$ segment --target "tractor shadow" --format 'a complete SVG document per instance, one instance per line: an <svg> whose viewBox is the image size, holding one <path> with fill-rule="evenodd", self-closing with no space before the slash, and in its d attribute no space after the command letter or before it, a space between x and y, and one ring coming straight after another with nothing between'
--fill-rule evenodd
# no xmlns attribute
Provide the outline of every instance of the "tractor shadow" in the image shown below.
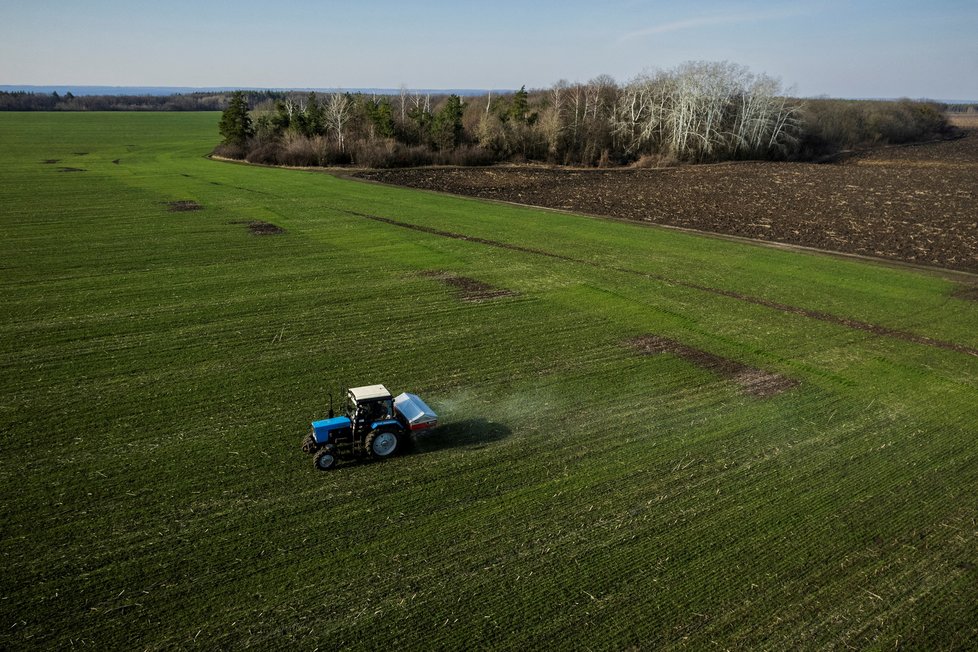
<svg viewBox="0 0 978 652"><path fill-rule="evenodd" d="M454 448L465 448L477 450L508 437L512 434L512 430L507 426L481 418L475 418L445 424L436 427L429 432L413 436L406 452L410 455L431 453Z"/></svg>

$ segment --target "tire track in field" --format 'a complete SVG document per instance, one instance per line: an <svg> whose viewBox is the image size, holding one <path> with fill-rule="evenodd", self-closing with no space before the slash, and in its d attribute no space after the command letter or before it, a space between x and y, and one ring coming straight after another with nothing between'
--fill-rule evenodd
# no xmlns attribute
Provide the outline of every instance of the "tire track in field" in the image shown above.
<svg viewBox="0 0 978 652"><path fill-rule="evenodd" d="M377 222L447 238L472 242L488 246L547 257L555 259L637 276L733 299L816 320L870 333L879 336L956 352L978 358L978 348L971 347L902 330L774 301L729 290L674 279L660 275L612 265L604 265L595 262L534 248L433 228L351 210L336 209L343 213Z"/></svg>

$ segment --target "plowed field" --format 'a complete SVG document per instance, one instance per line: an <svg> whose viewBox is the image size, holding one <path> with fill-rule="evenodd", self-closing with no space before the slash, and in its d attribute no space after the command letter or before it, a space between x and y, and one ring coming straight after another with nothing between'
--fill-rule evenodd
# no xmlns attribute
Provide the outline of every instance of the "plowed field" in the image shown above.
<svg viewBox="0 0 978 652"><path fill-rule="evenodd" d="M517 166L480 168L426 168L363 172L358 177L392 184L672 226L960 270L978 271L978 130L968 130L965 138L916 146L884 148L833 164L751 162L658 169L626 169L604 170Z"/></svg>

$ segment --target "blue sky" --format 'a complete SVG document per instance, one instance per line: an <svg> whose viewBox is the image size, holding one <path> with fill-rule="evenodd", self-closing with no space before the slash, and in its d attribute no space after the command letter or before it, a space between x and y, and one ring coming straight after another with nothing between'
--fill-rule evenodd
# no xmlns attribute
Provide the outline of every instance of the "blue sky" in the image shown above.
<svg viewBox="0 0 978 652"><path fill-rule="evenodd" d="M604 72L623 82L646 69L672 67L686 60L729 60L778 77L800 94L851 97L923 97L978 100L978 0L886 1L814 0L810 2L742 0L684 3L658 0L428 1L195 0L133 1L0 0L0 84L38 84L176 86L369 87L482 88L544 87L561 78L582 81Z"/></svg>

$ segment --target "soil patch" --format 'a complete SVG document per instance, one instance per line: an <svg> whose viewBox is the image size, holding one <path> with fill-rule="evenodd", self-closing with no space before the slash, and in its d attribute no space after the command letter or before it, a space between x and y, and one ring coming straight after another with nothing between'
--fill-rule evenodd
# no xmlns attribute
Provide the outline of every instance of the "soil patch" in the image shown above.
<svg viewBox="0 0 978 652"><path fill-rule="evenodd" d="M89 154L89 152L73 152L74 155L80 156L84 156Z"/></svg>
<svg viewBox="0 0 978 652"><path fill-rule="evenodd" d="M469 302L479 302L507 296L515 296L515 292L502 288L471 278L454 274L450 272L434 271L422 272L422 276L435 279L456 290L461 300Z"/></svg>
<svg viewBox="0 0 978 652"><path fill-rule="evenodd" d="M229 222L229 224L241 225L242 224L247 226L250 233L257 236L279 235L285 233L284 229L271 223L257 220L237 220Z"/></svg>
<svg viewBox="0 0 978 652"><path fill-rule="evenodd" d="M627 345L644 355L653 355L666 353L678 356L699 367L707 370L736 383L744 394L760 398L766 398L780 394L798 385L798 381L779 374L748 366L736 361L690 347L675 340L655 335L644 335L627 340Z"/></svg>
<svg viewBox="0 0 978 652"><path fill-rule="evenodd" d="M664 225L968 271L978 270L978 129L968 129L965 138L859 153L835 164L744 162L715 165L695 165L664 169L576 169L536 166L504 166L480 168L423 168L367 171L352 176L386 183Z"/></svg>
<svg viewBox="0 0 978 652"><path fill-rule="evenodd" d="M118 165L120 164L121 159L117 159L119 158L112 160L112 163Z"/></svg>
<svg viewBox="0 0 978 652"><path fill-rule="evenodd" d="M54 164L59 163L61 159L47 159L40 162L43 164Z"/></svg>
<svg viewBox="0 0 978 652"><path fill-rule="evenodd" d="M59 167L57 171L60 172L84 172L88 170L74 167Z"/></svg>
<svg viewBox="0 0 978 652"><path fill-rule="evenodd" d="M956 298L978 302L978 286L961 286L952 293L952 296Z"/></svg>
<svg viewBox="0 0 978 652"><path fill-rule="evenodd" d="M178 200L176 201L166 202L169 212L185 212L201 210L204 207L193 200Z"/></svg>

